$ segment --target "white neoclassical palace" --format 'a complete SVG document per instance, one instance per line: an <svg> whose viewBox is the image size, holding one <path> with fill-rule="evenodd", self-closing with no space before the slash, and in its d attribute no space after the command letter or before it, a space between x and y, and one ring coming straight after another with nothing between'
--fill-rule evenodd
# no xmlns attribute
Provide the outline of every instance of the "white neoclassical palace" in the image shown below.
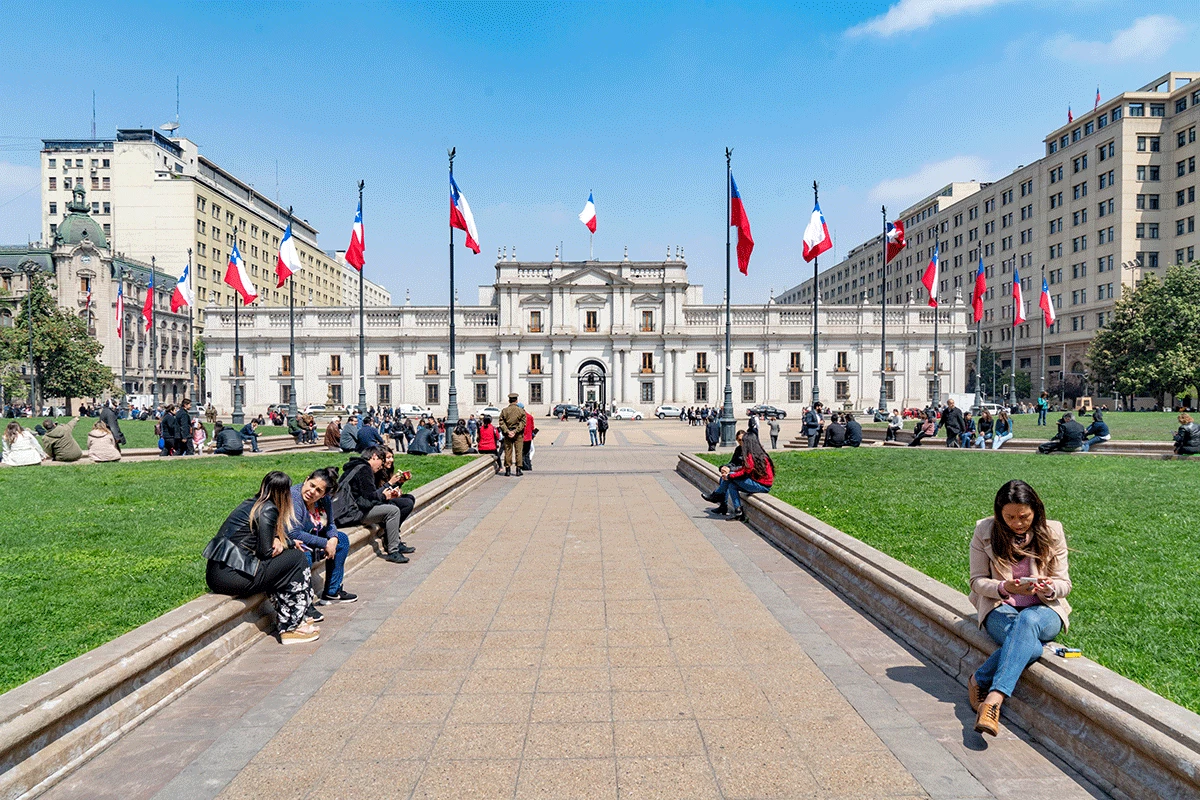
<svg viewBox="0 0 1200 800"><path fill-rule="evenodd" d="M724 305L703 303L703 287L690 284L682 256L654 262L521 262L502 256L497 260L495 284L479 287L479 304L456 306L456 384L461 415L487 405L499 405L513 391L537 414L559 403L626 405L647 412L659 404L720 406L724 387ZM819 307L819 398L828 405L861 409L877 404L881 379L894 405L923 406L931 399L935 313L923 304L888 308L886 355L880 352L881 309L874 305ZM251 308L240 311L240 349L246 411L257 413L270 403L286 403L293 367L298 403L357 404L359 387L358 308L296 308L296 364L290 364L287 308ZM407 306L365 309L365 379L368 405L414 404L445 411L449 385L449 308ZM732 386L738 415L749 405L767 403L796 413L812 399L812 308L770 302L732 307ZM209 306L206 333L208 392L222 410L232 406L234 367L233 312L229 307ZM969 308L960 300L940 310L941 393L964 390ZM881 376L881 354L888 365Z"/></svg>

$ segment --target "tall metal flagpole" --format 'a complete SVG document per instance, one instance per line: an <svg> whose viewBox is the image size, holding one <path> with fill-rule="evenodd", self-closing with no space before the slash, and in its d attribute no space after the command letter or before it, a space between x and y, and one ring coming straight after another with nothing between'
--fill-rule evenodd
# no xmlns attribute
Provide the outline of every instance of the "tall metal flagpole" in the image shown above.
<svg viewBox="0 0 1200 800"><path fill-rule="evenodd" d="M152 411L158 407L159 388L158 381L158 365L157 330L156 318L157 310L155 279L156 268L154 255L151 259L151 268L152 266L149 289L151 312L150 318L152 371L153 380L151 392L151 407Z"/></svg>
<svg viewBox="0 0 1200 800"><path fill-rule="evenodd" d="M731 263L730 259L731 235L730 231L731 213L731 159L732 149L726 148L727 173L726 178L726 196L727 204L725 216L726 238L726 277L725 308L725 381L723 402L720 422L722 446L732 446L735 438L735 422L732 396L731 373Z"/></svg>
<svg viewBox="0 0 1200 800"><path fill-rule="evenodd" d="M288 417L290 421L298 417L298 406L296 396L295 374L296 370L294 327L294 275L290 274L288 280L289 288L289 390ZM288 229L290 229L293 218L293 208L289 205L288 212Z"/></svg>
<svg viewBox="0 0 1200 800"><path fill-rule="evenodd" d="M980 315L980 319L976 322L977 326L976 339L976 371L975 369L976 381L975 404L977 409L981 408L983 404L982 381L981 331L982 315ZM982 264L983 243L980 240L979 249L979 264ZM973 289L973 302L974 300L974 293L975 289ZM974 308L974 301L972 305Z"/></svg>
<svg viewBox="0 0 1200 800"><path fill-rule="evenodd" d="M119 404L119 408L124 409L127 405L126 362L126 348L124 340L127 333L125 320L123 287L125 282L124 270L118 261L117 272L117 277L121 299L120 317L119 321L120 333L119 339L121 354L121 380Z"/></svg>
<svg viewBox="0 0 1200 800"><path fill-rule="evenodd" d="M232 425L239 426L244 425L244 416L242 404L241 389L240 349L240 328L238 312L241 298L240 292L234 290L234 339L235 349L233 370L234 374L233 387L233 405L231 419Z"/></svg>
<svg viewBox="0 0 1200 800"><path fill-rule="evenodd" d="M934 332L933 355L933 383L932 404L935 409L940 406L940 364L939 341L939 326L940 310L939 301L940 275L940 263L936 276L937 280L931 290L931 295L934 301ZM935 252L940 259L940 222L938 222L935 231Z"/></svg>
<svg viewBox="0 0 1200 800"><path fill-rule="evenodd" d="M879 400L877 408L877 415L886 413L887 403L885 378L886 374L886 309L887 303L886 280L887 258L887 215L886 206L880 206L883 219L882 264L880 272L881 304L881 356ZM817 287L814 281L814 292Z"/></svg>
<svg viewBox="0 0 1200 800"><path fill-rule="evenodd" d="M449 430L457 424L459 414L457 400L455 351L456 347L455 305L454 258L454 229L452 221L449 225L449 272L450 290L449 313L449 386L446 425ZM453 180L453 161L456 154L456 147L451 147L448 152L450 179Z"/></svg>
<svg viewBox="0 0 1200 800"><path fill-rule="evenodd" d="M812 358L812 403L814 410L819 398L818 348L819 344L818 321L818 299L819 295L818 272L819 257L814 256L813 263L814 274L813 291L813 315ZM814 180L813 184L814 198L814 207L819 204L818 189L818 183Z"/></svg>
<svg viewBox="0 0 1200 800"><path fill-rule="evenodd" d="M1017 310L1017 293L1014 288L1012 301L1013 311L1012 321L1013 323L1010 334L1011 346L1011 378L1009 396L1009 400L1010 406L1015 406L1017 401L1016 378L1016 370L1017 366L1016 357L1016 346L1017 324L1016 318ZM1015 261L1016 257L1014 255L1014 281L1020 280L1016 274Z"/></svg>
<svg viewBox="0 0 1200 800"><path fill-rule="evenodd" d="M1046 326L1044 318L1040 326L1040 384L1039 393L1045 392L1046 376L1046 372L1045 367L1046 363L1045 346L1045 330ZM1043 279L1043 285L1045 282L1045 264L1043 264L1041 271Z"/></svg>
<svg viewBox="0 0 1200 800"><path fill-rule="evenodd" d="M364 292L363 275L365 271L365 262L359 270L359 313L360 321L359 344L359 393L358 410L360 414L366 414L367 409L365 379ZM363 192L365 181L359 180L359 208L361 213Z"/></svg>
<svg viewBox="0 0 1200 800"><path fill-rule="evenodd" d="M189 355L188 396L192 401L194 407L198 407L196 379L196 360L194 354L194 303L195 299L194 278L191 267L192 248L187 248L187 267L189 295L193 302L188 304L189 312L189 323L188 327L189 337L189 346L188 351Z"/></svg>

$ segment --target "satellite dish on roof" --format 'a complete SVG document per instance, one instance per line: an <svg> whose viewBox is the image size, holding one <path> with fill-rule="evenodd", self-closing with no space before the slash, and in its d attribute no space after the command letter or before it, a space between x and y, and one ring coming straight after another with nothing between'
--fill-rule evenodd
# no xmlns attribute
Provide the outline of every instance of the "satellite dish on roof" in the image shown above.
<svg viewBox="0 0 1200 800"><path fill-rule="evenodd" d="M160 129L169 133L174 133L181 125L177 122L169 122L160 126Z"/></svg>

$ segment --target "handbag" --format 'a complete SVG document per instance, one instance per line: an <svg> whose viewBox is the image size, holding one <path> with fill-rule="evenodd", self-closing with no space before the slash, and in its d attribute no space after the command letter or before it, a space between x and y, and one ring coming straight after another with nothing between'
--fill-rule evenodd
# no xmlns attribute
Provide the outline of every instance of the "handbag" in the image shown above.
<svg viewBox="0 0 1200 800"><path fill-rule="evenodd" d="M343 477L339 484L337 491L331 496L331 515L335 525L356 525L362 520L364 513L359 506L350 488L351 480L365 465L360 464Z"/></svg>

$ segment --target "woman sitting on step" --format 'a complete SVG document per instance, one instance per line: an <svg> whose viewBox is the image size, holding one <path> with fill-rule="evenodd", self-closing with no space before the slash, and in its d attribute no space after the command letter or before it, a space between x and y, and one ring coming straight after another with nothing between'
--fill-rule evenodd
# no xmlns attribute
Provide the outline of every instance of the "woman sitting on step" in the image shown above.
<svg viewBox="0 0 1200 800"><path fill-rule="evenodd" d="M206 582L212 592L243 598L262 592L267 592L276 612L276 626L281 644L293 644L315 641L319 636L318 627L305 622L305 613L312 603L311 574L303 545L287 537L287 531L294 515L290 477L285 473L273 470L264 477L258 494L237 506L202 553L207 560Z"/></svg>
<svg viewBox="0 0 1200 800"><path fill-rule="evenodd" d="M1056 638L1068 625L1070 606L1065 599L1072 589L1068 568L1068 550L1061 522L1046 519L1045 507L1034 489L1021 480L1008 481L995 496L993 517L978 521L970 547L970 599L978 611L978 623L1000 646L968 680L970 706L977 712L976 731L997 736L1001 705L1013 692L1022 672L1042 654L1043 644Z"/></svg>
<svg viewBox="0 0 1200 800"><path fill-rule="evenodd" d="M719 503L715 513L729 513L731 505L732 519L744 521L746 519L742 506L739 492L752 493L768 493L774 481L774 467L772 461L760 442L756 432L750 431L744 434L740 447L743 455L743 463L739 466L727 465L721 468L722 480L713 494L704 498Z"/></svg>

